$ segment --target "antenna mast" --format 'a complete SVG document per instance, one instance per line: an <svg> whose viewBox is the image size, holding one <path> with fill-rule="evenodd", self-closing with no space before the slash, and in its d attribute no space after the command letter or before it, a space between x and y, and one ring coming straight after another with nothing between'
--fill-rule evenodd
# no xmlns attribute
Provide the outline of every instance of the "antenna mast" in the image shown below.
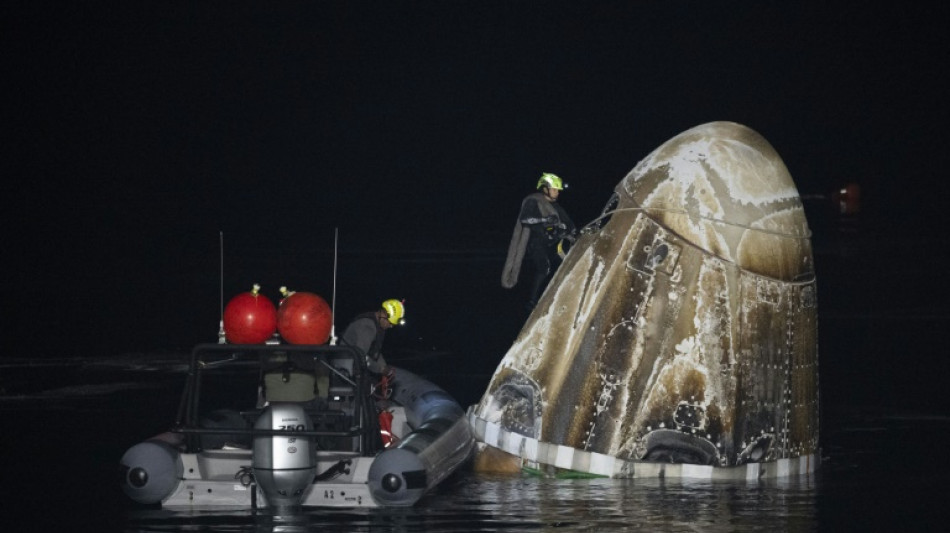
<svg viewBox="0 0 950 533"><path fill-rule="evenodd" d="M337 261L338 253L337 255L338 239L338 226L334 230L334 255L333 278L332 305L331 303L331 322L330 345L337 345L337 338L335 332L335 321L336 313L335 309L337 276Z"/></svg>
<svg viewBox="0 0 950 533"><path fill-rule="evenodd" d="M219 242L220 264L219 282L220 284L219 292L220 298L220 316L218 338L218 344L226 344L226 336L223 323L224 303L224 254L223 231L219 229Z"/></svg>

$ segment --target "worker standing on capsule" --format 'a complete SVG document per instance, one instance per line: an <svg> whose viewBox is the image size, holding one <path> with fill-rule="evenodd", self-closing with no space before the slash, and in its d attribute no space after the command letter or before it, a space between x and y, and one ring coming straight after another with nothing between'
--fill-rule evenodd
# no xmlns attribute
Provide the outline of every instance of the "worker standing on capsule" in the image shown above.
<svg viewBox="0 0 950 533"><path fill-rule="evenodd" d="M528 299L526 307L529 312L535 307L551 277L563 261L557 250L563 249L562 240L574 241L577 229L565 210L558 202L560 191L568 187L560 177L551 173L543 173L536 185L537 191L527 196L522 202L509 246L501 282L504 288L512 288L517 284L525 262L527 267L527 289Z"/></svg>
<svg viewBox="0 0 950 533"><path fill-rule="evenodd" d="M669 140L643 159L616 187L601 217L586 227L496 371L482 399L468 414L477 438L483 443L475 468L493 470L532 467L576 471L614 477L656 476L743 479L813 471L818 461L818 384L815 274L808 226L797 189L779 155L763 137L745 126L724 121L697 126Z"/></svg>

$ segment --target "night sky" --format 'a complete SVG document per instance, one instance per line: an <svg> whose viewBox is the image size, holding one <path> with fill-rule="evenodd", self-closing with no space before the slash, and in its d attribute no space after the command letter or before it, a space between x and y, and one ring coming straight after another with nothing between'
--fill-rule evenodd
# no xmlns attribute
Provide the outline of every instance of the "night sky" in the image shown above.
<svg viewBox="0 0 950 533"><path fill-rule="evenodd" d="M4 264L14 267L3 278L5 316L18 315L12 336L24 341L67 331L133 327L131 312L205 306L217 314L219 231L235 256L282 257L281 268L294 269L294 254L322 250L301 263L326 269L336 227L351 262L359 250L399 250L402 254L490 248L503 255L519 203L543 171L558 173L572 186L561 199L579 225L597 216L618 181L655 147L688 128L714 120L738 121L762 133L783 157L802 194L826 194L852 180L863 186L865 220L913 232L940 235L947 183L947 87L946 2L798 6L789 2L252 2L27 2L0 7L4 81ZM497 286L500 262L484 272ZM247 284L235 265L228 283ZM209 293L197 295L186 278Z"/></svg>

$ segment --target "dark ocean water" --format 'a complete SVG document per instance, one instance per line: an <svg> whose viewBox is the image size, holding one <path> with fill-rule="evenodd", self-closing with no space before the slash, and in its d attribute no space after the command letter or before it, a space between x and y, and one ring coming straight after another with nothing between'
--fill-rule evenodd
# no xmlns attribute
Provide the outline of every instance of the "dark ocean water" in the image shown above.
<svg viewBox="0 0 950 533"><path fill-rule="evenodd" d="M410 509L305 510L292 516L278 516L262 511L177 512L137 506L125 500L116 483L116 462L127 447L168 427L181 390L184 353L130 355L92 360L61 360L42 365L27 361L11 361L3 365L3 375L45 380L47 385L31 392L8 390L0 402L0 414L13 423L3 436L5 471L3 521L10 531L76 530L80 527L103 531L718 531L854 531L877 530L944 531L943 504L948 467L942 448L950 429L950 417L905 409L847 406L826 409L823 421L823 466L814 476L750 483L719 483L661 480L565 480L481 475L464 468ZM447 389L458 388L442 380Z"/></svg>
<svg viewBox="0 0 950 533"><path fill-rule="evenodd" d="M78 319L79 325L60 324L61 337L33 335L12 344L0 361L0 414L8 423L0 438L3 461L2 522L6 531L534 531L860 531L873 530L944 531L945 481L950 473L950 462L944 452L950 428L946 381L949 369L943 340L950 326L946 289L939 285L940 263L915 260L915 253L932 241L852 227L815 237L819 285L822 467L814 476L756 483L705 483L662 480L558 480L528 477L491 477L463 469L410 509L307 510L289 517L249 511L184 513L138 507L125 500L116 483L117 460L128 447L170 427L178 404L189 343L214 341L217 330L216 285L206 291L212 310L186 314L155 297L153 306L129 306L110 297L93 302L96 307L111 307L113 315L90 313ZM343 256L349 281L341 282L340 316L351 316L384 297L406 297L410 324L386 339L391 362L430 378L466 406L476 402L523 320L518 297L497 287L500 254L470 249L456 252L353 252ZM106 334L89 323L107 320L119 325Z"/></svg>

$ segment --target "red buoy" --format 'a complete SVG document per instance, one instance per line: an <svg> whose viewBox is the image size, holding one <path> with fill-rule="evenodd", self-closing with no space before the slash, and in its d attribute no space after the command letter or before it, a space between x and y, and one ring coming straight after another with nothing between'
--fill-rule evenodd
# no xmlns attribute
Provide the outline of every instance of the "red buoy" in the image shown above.
<svg viewBox="0 0 950 533"><path fill-rule="evenodd" d="M840 215L853 215L860 212L861 196L861 188L857 183L851 182L834 192L832 198L836 205Z"/></svg>
<svg viewBox="0 0 950 533"><path fill-rule="evenodd" d="M223 321L225 336L228 342L238 344L257 344L262 343L272 336L277 327L277 310L272 301L265 296L259 293L260 286L255 285L252 291L239 294L230 300L224 311Z"/></svg>
<svg viewBox="0 0 950 533"><path fill-rule="evenodd" d="M286 342L293 344L323 344L328 341L332 324L332 312L330 307L324 299L316 294L308 292L285 292L286 296L280 303L277 313L277 330Z"/></svg>

